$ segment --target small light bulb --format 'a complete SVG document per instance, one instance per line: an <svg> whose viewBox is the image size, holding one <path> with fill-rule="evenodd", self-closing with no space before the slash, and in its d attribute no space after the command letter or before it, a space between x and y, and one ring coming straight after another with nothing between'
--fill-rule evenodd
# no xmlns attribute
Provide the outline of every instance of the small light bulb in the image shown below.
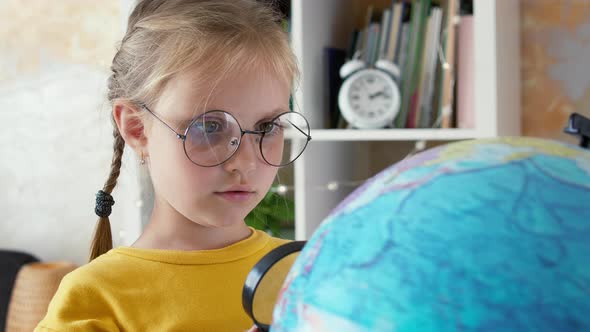
<svg viewBox="0 0 590 332"><path fill-rule="evenodd" d="M415 145L415 149L418 151L423 151L426 147L426 141L422 140L418 140Z"/></svg>
<svg viewBox="0 0 590 332"><path fill-rule="evenodd" d="M285 185L279 185L276 190L278 193L282 195L286 193L288 189Z"/></svg>
<svg viewBox="0 0 590 332"><path fill-rule="evenodd" d="M327 189L330 191L334 191L338 190L339 186L340 185L336 182L334 181L329 183L328 182Z"/></svg>

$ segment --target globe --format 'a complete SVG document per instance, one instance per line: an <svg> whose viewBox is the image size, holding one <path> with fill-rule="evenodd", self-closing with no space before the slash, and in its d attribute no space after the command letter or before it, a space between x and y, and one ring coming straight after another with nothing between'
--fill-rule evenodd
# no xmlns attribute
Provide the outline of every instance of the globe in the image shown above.
<svg viewBox="0 0 590 332"><path fill-rule="evenodd" d="M576 146L535 138L499 138L465 141L446 145L415 155L381 172L350 195L324 220L307 243L287 275L273 313L272 332L294 331L590 331L590 152Z"/></svg>

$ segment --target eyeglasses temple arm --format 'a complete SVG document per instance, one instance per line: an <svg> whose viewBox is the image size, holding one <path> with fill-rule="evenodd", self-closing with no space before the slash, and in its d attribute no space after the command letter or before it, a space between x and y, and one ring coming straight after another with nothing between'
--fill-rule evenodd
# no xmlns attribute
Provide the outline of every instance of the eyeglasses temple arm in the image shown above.
<svg viewBox="0 0 590 332"><path fill-rule="evenodd" d="M306 136L308 141L312 140L311 139L311 136L308 134L307 134L290 121L288 120L286 121L290 123L290 124L304 135Z"/></svg>
<svg viewBox="0 0 590 332"><path fill-rule="evenodd" d="M144 104L143 105L140 105L151 114L163 124L176 134L179 139L184 139L185 137L186 136L179 133L175 130L163 120L153 112Z"/></svg>

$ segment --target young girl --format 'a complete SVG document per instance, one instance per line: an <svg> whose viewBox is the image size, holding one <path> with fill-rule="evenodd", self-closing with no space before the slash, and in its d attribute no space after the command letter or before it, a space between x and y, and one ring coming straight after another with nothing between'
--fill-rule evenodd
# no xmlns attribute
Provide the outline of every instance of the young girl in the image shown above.
<svg viewBox="0 0 590 332"><path fill-rule="evenodd" d="M97 196L96 214L100 217L92 248L91 262L65 277L36 331L245 331L253 324L242 308L241 295L246 275L257 261L272 249L285 242L247 226L243 219L262 199L270 188L279 167L288 164L300 155L310 139L308 122L299 114L288 110L291 85L297 74L296 62L289 46L288 39L273 11L255 0L145 0L137 4L129 19L127 32L113 61L108 93L114 121L114 154L109 178ZM143 167L148 167L156 195L151 220L141 236L131 246L112 249L109 216L114 201L110 194L115 186L121 165L123 150L126 145L136 152ZM288 141L286 135L302 143L287 149L284 145Z"/></svg>

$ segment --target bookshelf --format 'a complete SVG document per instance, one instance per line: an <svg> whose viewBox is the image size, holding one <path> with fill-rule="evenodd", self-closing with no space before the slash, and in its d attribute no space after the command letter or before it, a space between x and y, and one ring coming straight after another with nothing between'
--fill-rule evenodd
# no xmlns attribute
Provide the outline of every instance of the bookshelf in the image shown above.
<svg viewBox="0 0 590 332"><path fill-rule="evenodd" d="M327 86L324 75L323 50L326 46L346 48L351 29L357 24L358 15L355 11L362 10L370 3L380 7L392 2L388 0L291 0L291 43L299 62L302 77L295 93L295 108L304 114L310 122L313 138L304 154L294 163L295 239L308 239L320 223L336 205L355 189L346 186L332 192L322 189L328 182L366 179L379 171L378 165L387 165L404 157L413 141L440 142L520 134L520 85L519 0L474 0L474 74L475 124L473 129L390 129L368 130L344 129L325 129L326 90Z"/></svg>
<svg viewBox="0 0 590 332"><path fill-rule="evenodd" d="M476 130L472 129L408 129L368 130L334 129L315 129L313 132L313 141L327 142L368 141L396 141L419 140L433 141L448 140L458 140L482 137Z"/></svg>

